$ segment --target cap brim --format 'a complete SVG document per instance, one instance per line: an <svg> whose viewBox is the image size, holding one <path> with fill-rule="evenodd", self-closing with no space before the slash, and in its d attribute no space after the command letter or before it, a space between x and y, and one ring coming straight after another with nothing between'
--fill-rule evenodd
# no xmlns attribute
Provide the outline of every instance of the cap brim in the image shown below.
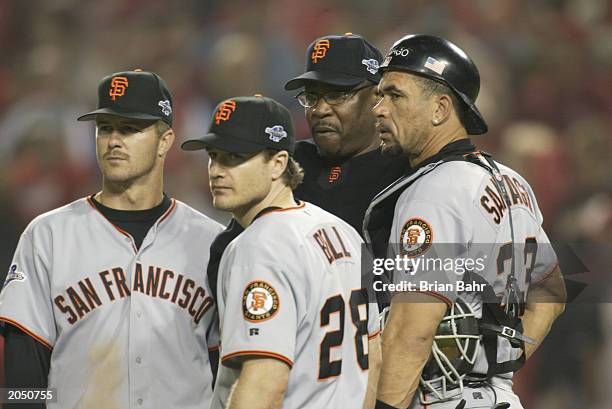
<svg viewBox="0 0 612 409"><path fill-rule="evenodd" d="M96 119L96 116L102 114L115 116L134 119L149 120L156 120L165 119L160 116L156 116L144 113L128 113L120 112L113 110L109 108L101 108L78 117L77 120L80 121L91 121Z"/></svg>
<svg viewBox="0 0 612 409"><path fill-rule="evenodd" d="M366 77L361 77L345 74L327 71L309 71L288 81L283 88L286 90L294 90L304 86L307 83L313 81L331 85L344 86L354 86L369 78Z"/></svg>
<svg viewBox="0 0 612 409"><path fill-rule="evenodd" d="M259 152L265 150L265 146L233 137L219 135L214 133L210 133L201 137L190 139L181 144L181 149L187 151L192 151L204 149L211 147L234 153L242 153L246 154Z"/></svg>

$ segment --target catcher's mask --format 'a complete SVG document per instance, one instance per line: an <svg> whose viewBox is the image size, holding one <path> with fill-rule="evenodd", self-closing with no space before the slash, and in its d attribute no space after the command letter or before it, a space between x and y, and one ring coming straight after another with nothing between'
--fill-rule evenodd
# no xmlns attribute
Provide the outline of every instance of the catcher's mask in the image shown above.
<svg viewBox="0 0 612 409"><path fill-rule="evenodd" d="M426 405L451 399L462 394L464 378L473 368L480 346L480 340L478 320L471 306L458 297L455 302L449 307L445 316L440 323L435 336L430 357L421 374L420 385L423 392L420 398L422 404Z"/></svg>

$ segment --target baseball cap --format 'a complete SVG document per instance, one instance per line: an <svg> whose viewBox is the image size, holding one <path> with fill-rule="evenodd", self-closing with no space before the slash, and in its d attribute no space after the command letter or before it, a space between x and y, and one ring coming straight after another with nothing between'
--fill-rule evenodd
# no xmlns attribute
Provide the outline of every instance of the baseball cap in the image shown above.
<svg viewBox="0 0 612 409"><path fill-rule="evenodd" d="M103 114L113 115L128 118L148 120L162 120L172 127L172 96L164 80L156 74L138 69L131 71L118 72L104 77L98 85L98 109L78 117L79 121L95 120L96 115Z"/></svg>
<svg viewBox="0 0 612 409"><path fill-rule="evenodd" d="M230 98L222 102L215 108L209 130L206 135L183 142L181 146L182 150L191 151L212 147L234 153L255 153L266 149L285 150L293 154L295 141L293 124L289 110L278 102L270 98L259 95Z"/></svg>
<svg viewBox="0 0 612 409"><path fill-rule="evenodd" d="M332 35L318 38L309 45L306 55L306 72L301 75L290 80L284 86L285 90L293 90L301 87L310 81L316 81L332 85L351 87L356 85L365 80L369 80L376 84L380 81L381 75L378 71L379 66L383 58L381 52L360 36L349 33L340 36Z"/></svg>

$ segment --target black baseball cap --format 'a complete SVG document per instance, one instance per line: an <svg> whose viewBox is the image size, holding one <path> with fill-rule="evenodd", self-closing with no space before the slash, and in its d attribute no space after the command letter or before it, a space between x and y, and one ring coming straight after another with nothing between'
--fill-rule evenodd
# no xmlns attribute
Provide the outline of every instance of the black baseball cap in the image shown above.
<svg viewBox="0 0 612 409"><path fill-rule="evenodd" d="M347 87L353 87L365 80L369 80L376 84L380 81L381 75L378 71L379 66L383 59L381 52L362 37L351 33L347 33L341 36L332 35L318 38L309 45L306 55L306 72L301 75L290 80L284 86L285 90L293 90L302 87L307 83L311 81L321 82L326 84Z"/></svg>
<svg viewBox="0 0 612 409"><path fill-rule="evenodd" d="M259 95L230 98L222 102L215 108L208 133L204 136L188 140L182 143L181 148L187 151L199 150L211 147L235 153L255 153L266 149L285 150L293 154L295 141L293 124L289 110L278 102L270 98Z"/></svg>
<svg viewBox="0 0 612 409"><path fill-rule="evenodd" d="M98 85L98 109L78 117L79 121L95 120L96 115L105 114L129 118L147 120L162 120L172 127L172 96L164 80L156 74L138 69L131 71L118 72L104 77Z"/></svg>

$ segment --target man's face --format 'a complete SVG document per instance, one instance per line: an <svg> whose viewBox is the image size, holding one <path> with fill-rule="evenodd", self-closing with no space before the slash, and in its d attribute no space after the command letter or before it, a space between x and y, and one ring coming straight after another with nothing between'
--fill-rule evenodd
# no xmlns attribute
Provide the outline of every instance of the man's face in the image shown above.
<svg viewBox="0 0 612 409"><path fill-rule="evenodd" d="M96 118L96 147L97 161L105 181L117 184L129 183L147 176L161 160L159 153L160 140L153 122L100 114Z"/></svg>
<svg viewBox="0 0 612 409"><path fill-rule="evenodd" d="M402 154L412 157L420 154L428 141L432 126L431 120L433 106L429 97L423 95L422 88L411 74L395 71L385 72L378 88L378 96L379 100L374 108L374 112L376 116L376 126L381 138L381 146L383 154L395 155Z"/></svg>
<svg viewBox="0 0 612 409"><path fill-rule="evenodd" d="M317 94L319 98L316 105L305 109L306 118L314 140L322 155L332 157L351 157L364 152L372 143L375 136L375 118L371 110L375 101L374 84L349 95L343 103L330 105L323 96L328 92L347 91L347 89L320 83L313 82L306 85L305 91ZM364 83L357 86L357 88L370 84Z"/></svg>
<svg viewBox="0 0 612 409"><path fill-rule="evenodd" d="M213 206L218 209L234 213L244 213L259 203L268 195L272 186L271 167L272 161L268 160L263 152L252 154L243 154L233 153L214 148L209 148L209 184L213 199Z"/></svg>

